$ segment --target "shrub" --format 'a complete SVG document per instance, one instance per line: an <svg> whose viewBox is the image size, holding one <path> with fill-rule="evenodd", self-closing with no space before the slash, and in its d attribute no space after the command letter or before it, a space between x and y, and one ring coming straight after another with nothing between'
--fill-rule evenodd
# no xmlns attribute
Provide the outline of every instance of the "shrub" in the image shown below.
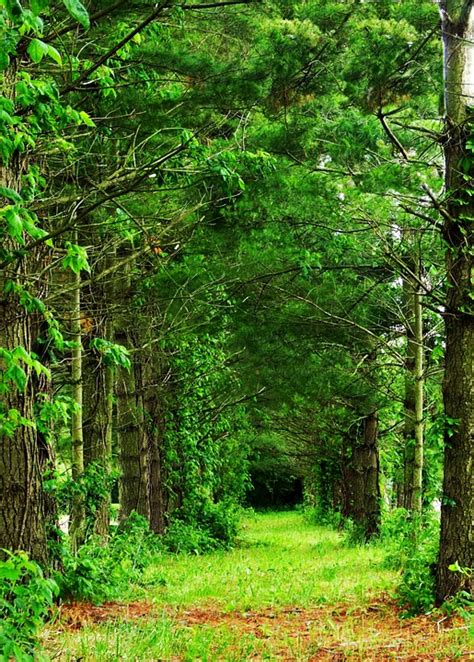
<svg viewBox="0 0 474 662"><path fill-rule="evenodd" d="M194 524L178 519L174 519L168 528L164 538L164 544L169 551L179 553L198 553L213 550L216 546L216 541L212 539L206 531Z"/></svg>
<svg viewBox="0 0 474 662"><path fill-rule="evenodd" d="M421 518L414 518L407 510L399 508L387 513L383 521L380 542L388 552L384 563L389 567L398 569L402 571L397 593L399 603L406 611L406 615L413 615L430 611L434 604L434 591L435 571L439 540L439 522L435 514L430 512L424 513Z"/></svg>
<svg viewBox="0 0 474 662"><path fill-rule="evenodd" d="M93 537L80 548L76 556L67 551L64 557L64 572L58 578L61 597L68 600L75 598L98 603L119 597L126 591L131 581L138 581L143 568L150 563L153 556L164 549L158 537L151 532L147 520L133 512L126 521L113 532L108 545L104 545L100 539Z"/></svg>
<svg viewBox="0 0 474 662"><path fill-rule="evenodd" d="M204 499L191 510L183 509L175 513L164 538L164 543L167 549L174 552L192 552L197 553L209 551L216 549L229 548L234 542L238 532L239 508L232 504L224 501L215 503L208 499Z"/></svg>
<svg viewBox="0 0 474 662"><path fill-rule="evenodd" d="M4 551L8 558L0 563L0 652L3 660L13 659L17 662L42 659L38 650L37 633L43 622L58 592L58 586L53 579L45 577L42 570L38 564L28 558L27 554L23 552L12 553Z"/></svg>

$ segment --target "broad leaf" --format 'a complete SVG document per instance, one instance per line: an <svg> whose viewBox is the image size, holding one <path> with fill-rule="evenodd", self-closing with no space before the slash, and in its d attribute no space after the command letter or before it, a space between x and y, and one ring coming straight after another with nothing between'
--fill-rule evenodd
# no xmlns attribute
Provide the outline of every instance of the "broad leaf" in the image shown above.
<svg viewBox="0 0 474 662"><path fill-rule="evenodd" d="M86 9L82 3L78 0L63 0L63 2L70 15L75 19L83 26L85 30L88 30L90 26L90 21L88 13Z"/></svg>
<svg viewBox="0 0 474 662"><path fill-rule="evenodd" d="M39 63L48 52L49 48L47 44L39 39L35 38L30 43L27 50L33 62Z"/></svg>

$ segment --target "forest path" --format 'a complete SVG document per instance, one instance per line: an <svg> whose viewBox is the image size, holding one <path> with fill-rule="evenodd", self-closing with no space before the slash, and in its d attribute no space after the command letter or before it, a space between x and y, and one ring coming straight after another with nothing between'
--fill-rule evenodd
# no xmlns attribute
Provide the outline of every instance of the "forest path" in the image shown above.
<svg viewBox="0 0 474 662"><path fill-rule="evenodd" d="M49 635L51 657L67 660L369 660L450 660L467 655L466 630L463 623L424 617L400 620L397 608L387 596L395 585L395 574L383 567L384 553L381 547L346 547L338 532L308 524L297 511L254 515L245 519L241 543L236 549L199 556L166 556L145 571L142 586L133 588L133 601L99 606L75 605L63 610L61 629Z"/></svg>

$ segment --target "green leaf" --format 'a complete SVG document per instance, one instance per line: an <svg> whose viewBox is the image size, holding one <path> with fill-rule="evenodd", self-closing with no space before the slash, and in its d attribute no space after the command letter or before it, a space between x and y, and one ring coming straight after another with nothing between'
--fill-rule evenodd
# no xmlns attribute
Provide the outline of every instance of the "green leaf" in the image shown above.
<svg viewBox="0 0 474 662"><path fill-rule="evenodd" d="M84 248L70 242L66 242L67 253L65 257L62 261L63 268L70 268L73 272L77 274L84 270L90 272L90 267L87 258L87 253Z"/></svg>
<svg viewBox="0 0 474 662"><path fill-rule="evenodd" d="M28 53L34 63L39 63L43 58L48 53L49 47L46 43L36 38L30 42L27 51Z"/></svg>
<svg viewBox="0 0 474 662"><path fill-rule="evenodd" d="M21 576L21 569L15 567L9 562L4 563L0 564L0 578L9 580L10 581L17 581Z"/></svg>
<svg viewBox="0 0 474 662"><path fill-rule="evenodd" d="M0 46L0 70L4 70L8 68L10 61L8 53L4 50L3 46Z"/></svg>
<svg viewBox="0 0 474 662"><path fill-rule="evenodd" d="M10 188L4 186L0 186L0 196L11 200L16 203L18 203L22 202L22 198L21 197L17 192Z"/></svg>
<svg viewBox="0 0 474 662"><path fill-rule="evenodd" d="M90 127L94 127L96 126L92 119L90 117L85 111L81 111L80 110L79 115L85 125Z"/></svg>
<svg viewBox="0 0 474 662"><path fill-rule="evenodd" d="M80 23L87 31L90 27L90 21L88 13L86 9L82 3L78 0L63 0L63 2L70 15Z"/></svg>
<svg viewBox="0 0 474 662"><path fill-rule="evenodd" d="M57 49L50 45L48 45L48 56L52 58L57 64L62 65L62 59L60 54L57 50Z"/></svg>
<svg viewBox="0 0 474 662"><path fill-rule="evenodd" d="M4 214L7 222L7 226L9 234L14 238L18 240L22 240L23 226L23 222L19 214L14 208L9 208L11 209L6 210Z"/></svg>
<svg viewBox="0 0 474 662"><path fill-rule="evenodd" d="M18 0L11 0L7 3L6 4L6 8L7 12L10 17L15 18L19 17L23 12L23 8Z"/></svg>
<svg viewBox="0 0 474 662"><path fill-rule="evenodd" d="M31 8L35 16L36 15L37 15L48 6L49 3L48 0L31 0Z"/></svg>

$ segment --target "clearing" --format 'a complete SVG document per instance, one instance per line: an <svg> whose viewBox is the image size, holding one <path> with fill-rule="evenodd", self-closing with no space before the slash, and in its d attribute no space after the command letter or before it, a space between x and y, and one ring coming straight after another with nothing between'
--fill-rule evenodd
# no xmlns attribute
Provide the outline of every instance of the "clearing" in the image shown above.
<svg viewBox="0 0 474 662"><path fill-rule="evenodd" d="M382 662L386 660L438 660L473 659L473 651L469 652L468 627L461 619L446 619L441 614L402 619L391 594L396 582L396 574L383 566L384 552L380 546L347 547L338 532L308 524L298 512L257 514L245 519L240 545L236 549L199 556L163 556L146 571L140 586L132 587L124 603L111 603L100 606L77 604L62 607L58 619L44 632L44 643L51 659L72 660L358 660Z"/></svg>

